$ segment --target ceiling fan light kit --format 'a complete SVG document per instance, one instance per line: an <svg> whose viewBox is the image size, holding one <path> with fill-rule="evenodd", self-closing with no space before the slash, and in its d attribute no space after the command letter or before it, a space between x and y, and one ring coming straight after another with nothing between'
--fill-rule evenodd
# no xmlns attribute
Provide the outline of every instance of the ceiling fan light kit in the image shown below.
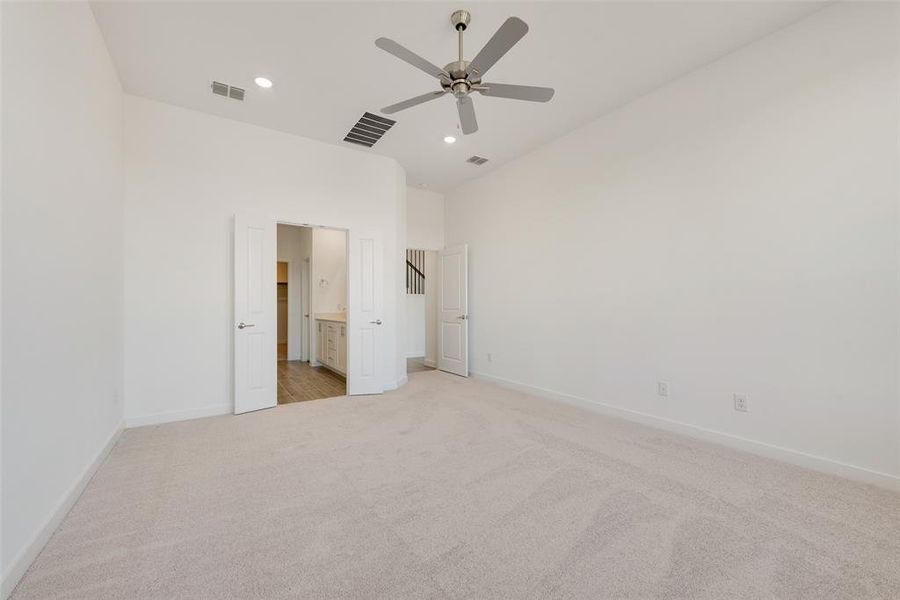
<svg viewBox="0 0 900 600"><path fill-rule="evenodd" d="M391 114L449 94L453 95L456 99L461 129L467 135L475 132L479 129L470 92L478 91L481 95L537 102L548 102L555 92L552 88L518 85L488 83L481 80L484 74L518 42L528 31L527 23L516 17L508 18L471 62L464 59L463 36L471 21L471 14L465 10L456 10L450 16L451 24L458 33L458 59L440 68L394 41L383 37L375 41L376 46L439 80L441 89L399 102L382 109L384 114Z"/></svg>

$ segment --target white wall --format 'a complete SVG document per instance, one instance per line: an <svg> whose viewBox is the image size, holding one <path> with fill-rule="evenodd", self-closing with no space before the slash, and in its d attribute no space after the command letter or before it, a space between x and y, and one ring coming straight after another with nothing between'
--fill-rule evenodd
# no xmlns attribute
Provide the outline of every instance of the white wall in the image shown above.
<svg viewBox="0 0 900 600"><path fill-rule="evenodd" d="M447 241L470 243L471 358L474 372L542 389L546 394L581 398L887 474L900 475L900 405L898 401L898 114L899 106L897 5L844 4L833 6L664 87L579 130L454 191L446 199ZM733 411L732 393L750 394L750 413ZM670 382L671 398L657 397L656 381Z"/></svg>
<svg viewBox="0 0 900 600"><path fill-rule="evenodd" d="M4 9L0 4L0 598L5 598L7 594L6 587L14 585L11 580L8 584L3 577L6 573L3 549L3 476L3 451L2 434L3 428L2 392L3 388L2 379L2 287L2 251L3 247L2 240L2 206L5 193L5 185L3 181L3 170L5 163L3 159L3 124L6 119L3 115L4 97L2 86L2 78L4 49L3 36L4 27L3 23Z"/></svg>
<svg viewBox="0 0 900 600"><path fill-rule="evenodd" d="M4 3L2 23L2 172L3 217L2 230L2 398L2 551L3 595L7 594L75 499L90 472L121 428L122 414L123 215L122 96L118 79L88 5L79 3Z"/></svg>
<svg viewBox="0 0 900 600"><path fill-rule="evenodd" d="M425 258L425 271L426 275L425 290L425 313L426 317L425 326L425 365L437 368L437 361L438 339L437 335L438 319L438 298L440 289L437 269L439 252L435 251L426 251Z"/></svg>
<svg viewBox="0 0 900 600"><path fill-rule="evenodd" d="M406 228L400 217L405 208L405 176L394 160L126 95L125 100L126 168L125 386L127 419L134 423L228 412L233 408L232 371L233 308L232 261L233 214L242 210L263 213L286 222L325 225L376 232L383 237L385 254L385 363L383 369L386 386L396 385L406 369L401 362L402 306L399 301L402 271L393 256L402 256Z"/></svg>
<svg viewBox="0 0 900 600"><path fill-rule="evenodd" d="M407 357L424 357L426 353L426 303L424 294L406 294L406 320L407 324L406 339L406 349Z"/></svg>
<svg viewBox="0 0 900 600"><path fill-rule="evenodd" d="M346 311L347 306L347 236L346 231L320 228L312 231L312 305L314 313L330 313Z"/></svg>
<svg viewBox="0 0 900 600"><path fill-rule="evenodd" d="M444 248L444 196L438 193L409 186L407 190L407 207L406 211L407 219L406 229L407 235L407 247L411 249L440 250Z"/></svg>
<svg viewBox="0 0 900 600"><path fill-rule="evenodd" d="M408 219L407 210L408 190L404 171L398 169L395 178L395 183L399 191L398 200L393 213L397 228L394 239L397 252L392 262L389 255L385 258L385 262L391 262L395 265L397 276L394 289L396 293L398 314L396 333L395 359L398 365L398 372L397 385L403 385L407 380L407 367L405 347L401 340L405 340L407 325L404 315L405 278L407 238L407 223Z"/></svg>
<svg viewBox="0 0 900 600"><path fill-rule="evenodd" d="M406 325L407 331L406 354L410 357L424 356L429 364L433 364L436 359L436 303L433 295L437 289L432 285L436 274L435 254L426 252L426 295L406 295ZM435 251L444 249L444 195L410 186L407 190L407 248Z"/></svg>

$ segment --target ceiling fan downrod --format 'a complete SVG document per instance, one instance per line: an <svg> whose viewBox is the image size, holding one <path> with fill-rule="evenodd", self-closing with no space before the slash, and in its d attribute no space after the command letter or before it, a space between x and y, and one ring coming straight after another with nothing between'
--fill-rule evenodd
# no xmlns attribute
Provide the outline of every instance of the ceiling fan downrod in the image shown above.
<svg viewBox="0 0 900 600"><path fill-rule="evenodd" d="M451 23L458 32L459 48L459 62L463 62L463 34L471 20L471 14L465 10L457 10L451 14Z"/></svg>
<svg viewBox="0 0 900 600"><path fill-rule="evenodd" d="M444 67L446 72L450 74L453 79L446 83L445 87L448 91L452 92L455 97L460 98L468 95L472 88L471 78L467 72L469 63L464 60L464 32L467 28L471 20L471 14L465 10L457 10L452 13L450 19L452 26L458 31L458 61L450 63Z"/></svg>

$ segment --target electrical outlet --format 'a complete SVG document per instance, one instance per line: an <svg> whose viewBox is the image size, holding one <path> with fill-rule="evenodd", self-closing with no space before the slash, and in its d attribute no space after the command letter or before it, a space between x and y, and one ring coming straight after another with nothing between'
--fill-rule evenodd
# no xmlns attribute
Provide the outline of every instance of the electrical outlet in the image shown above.
<svg viewBox="0 0 900 600"><path fill-rule="evenodd" d="M734 409L735 411L744 412L749 412L749 396L745 394L737 394L737 393L733 395Z"/></svg>
<svg viewBox="0 0 900 600"><path fill-rule="evenodd" d="M657 386L657 390L658 396L663 397L669 397L669 386L668 382L662 381L658 381Z"/></svg>
<svg viewBox="0 0 900 600"><path fill-rule="evenodd" d="M491 352L487 353L487 361L489 362L493 362L493 356Z"/></svg>

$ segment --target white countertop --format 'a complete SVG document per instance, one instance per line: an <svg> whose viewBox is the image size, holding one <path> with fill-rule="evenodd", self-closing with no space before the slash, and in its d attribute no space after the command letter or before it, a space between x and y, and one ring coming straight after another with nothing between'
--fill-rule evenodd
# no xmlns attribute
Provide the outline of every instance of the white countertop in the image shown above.
<svg viewBox="0 0 900 600"><path fill-rule="evenodd" d="M315 313L315 320L337 322L346 323L346 313Z"/></svg>

